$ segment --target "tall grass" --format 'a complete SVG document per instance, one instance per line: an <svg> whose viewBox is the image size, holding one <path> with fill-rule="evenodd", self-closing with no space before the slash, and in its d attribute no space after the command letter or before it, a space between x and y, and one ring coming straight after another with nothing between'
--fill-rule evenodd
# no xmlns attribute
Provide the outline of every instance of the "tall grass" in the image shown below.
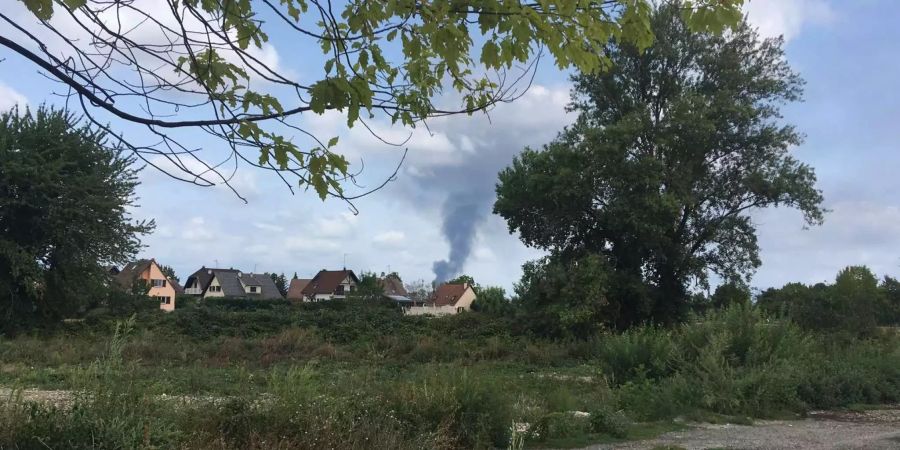
<svg viewBox="0 0 900 450"><path fill-rule="evenodd" d="M338 339L314 327L290 325L247 337L234 335L199 337L182 334L176 318L148 327L135 318L124 322L104 341L96 334L44 338L44 344L80 354L46 358L35 354L42 339L26 336L0 343L4 363L53 365L63 359L68 366L67 384L73 394L67 403L28 402L15 395L0 405L0 448L469 448L497 448L627 438L637 429L633 422L716 415L763 417L803 412L807 409L900 401L900 343L894 334L862 340L805 332L786 321L769 319L753 307L737 306L699 317L674 329L643 327L619 334L607 334L583 341L544 341L510 333L491 320L475 315L444 321L409 322L398 316L389 322L391 332L341 333ZM375 312L387 322L390 309ZM30 351L16 350L17 341L26 344ZM249 327L267 328L273 319ZM313 312L332 320L331 312ZM181 368L196 356L201 361ZM407 334L419 328L421 335Z"/></svg>

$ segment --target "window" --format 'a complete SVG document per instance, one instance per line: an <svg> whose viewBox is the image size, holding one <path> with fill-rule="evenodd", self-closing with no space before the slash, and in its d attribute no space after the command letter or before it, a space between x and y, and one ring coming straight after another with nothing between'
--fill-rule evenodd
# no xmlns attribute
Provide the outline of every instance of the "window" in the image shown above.
<svg viewBox="0 0 900 450"><path fill-rule="evenodd" d="M254 286L250 286L249 291L251 293L257 293L258 291L258 287Z"/></svg>
<svg viewBox="0 0 900 450"><path fill-rule="evenodd" d="M167 296L154 296L153 298L157 300L162 304L171 304L171 297Z"/></svg>
<svg viewBox="0 0 900 450"><path fill-rule="evenodd" d="M464 307L457 307L457 313L462 313L464 311Z"/></svg>
<svg viewBox="0 0 900 450"><path fill-rule="evenodd" d="M166 280L164 279L152 279L151 282L151 287L165 287L166 285Z"/></svg>
<svg viewBox="0 0 900 450"><path fill-rule="evenodd" d="M209 289L210 292L221 292L221 286L210 286Z"/></svg>
<svg viewBox="0 0 900 450"><path fill-rule="evenodd" d="M337 295L343 295L344 293L344 286L342 285L340 285L336 288L335 293Z"/></svg>

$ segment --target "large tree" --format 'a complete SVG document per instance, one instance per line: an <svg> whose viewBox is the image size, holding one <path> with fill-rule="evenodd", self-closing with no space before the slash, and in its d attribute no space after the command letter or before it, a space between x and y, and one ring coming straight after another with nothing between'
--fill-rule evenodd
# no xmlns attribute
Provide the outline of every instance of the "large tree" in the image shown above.
<svg viewBox="0 0 900 450"><path fill-rule="evenodd" d="M140 248L139 235L153 230L153 222L133 221L128 212L134 201L134 189L138 182L132 156L120 147L106 147L106 133L80 123L70 113L41 107L36 112L15 110L0 115L0 318L0 323L13 326L19 321L37 318L54 319L72 312L97 297L109 281L103 265L124 263L130 260Z"/></svg>
<svg viewBox="0 0 900 450"><path fill-rule="evenodd" d="M98 114L147 127L152 142L112 135L177 178L205 186L228 181L239 166L257 166L278 173L288 186L313 187L320 196L354 197L343 190L344 181L353 180L347 160L334 151L338 139L314 134L307 115L338 111L350 126L363 123L377 114L410 127L435 116L487 110L496 103L513 100L526 88L539 55L550 55L559 67L591 72L608 67L609 60L600 50L611 38L644 47L654 39L647 22L653 0L544 0L540 1L462 0L352 0L341 2L310 0L154 0L132 1L94 0L21 0L8 6L25 5L33 17L0 7L0 45L62 83L61 91L91 119ZM680 4L684 15L695 28L720 30L738 21L743 0L692 0ZM192 138L201 131L220 141L229 154L201 152ZM304 61L302 67L285 67L274 54L278 51L283 61L289 58ZM458 101L442 105L438 101L446 87ZM169 160L162 165L152 154Z"/></svg>
<svg viewBox="0 0 900 450"><path fill-rule="evenodd" d="M747 23L724 35L691 32L673 6L665 5L653 13L652 24L656 41L644 51L632 45L612 43L603 52L613 65L607 73L576 75L571 109L579 114L576 123L541 150L527 149L500 174L494 211L507 219L510 232L518 232L526 244L550 251L566 261L592 254L604 254L613 270L607 295L616 302L615 321L622 326L648 319L660 322L674 322L684 314L691 285L704 285L710 271L729 281L746 281L760 263L755 227L749 214L756 209L775 206L799 208L808 224L819 224L823 219L822 195L815 187L814 171L788 154L791 147L801 143L801 134L792 126L781 123L780 106L801 98L803 82L785 61L781 39L761 39Z"/></svg>

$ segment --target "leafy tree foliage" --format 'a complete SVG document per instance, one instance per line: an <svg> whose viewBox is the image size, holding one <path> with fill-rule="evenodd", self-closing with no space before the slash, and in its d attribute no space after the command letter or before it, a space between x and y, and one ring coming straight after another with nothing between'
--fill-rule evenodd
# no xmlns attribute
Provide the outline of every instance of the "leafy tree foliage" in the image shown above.
<svg viewBox="0 0 900 450"><path fill-rule="evenodd" d="M479 289L479 285L475 281L475 280L471 275L462 274L451 280L447 281L448 284L467 284L473 288L477 293Z"/></svg>
<svg viewBox="0 0 900 450"><path fill-rule="evenodd" d="M883 280L879 287L881 292L881 301L877 308L877 319L880 325L900 325L900 281L887 275Z"/></svg>
<svg viewBox="0 0 900 450"><path fill-rule="evenodd" d="M125 263L134 257L140 247L138 236L153 230L153 222L133 221L126 210L133 204L135 187L138 183L133 157L124 155L122 148L105 146L107 133L80 124L71 114L42 106L35 112L27 110L22 114L17 110L0 115L0 315L4 324L37 319L56 319L74 312L98 296L109 282L103 266Z"/></svg>
<svg viewBox="0 0 900 450"><path fill-rule="evenodd" d="M174 269L170 266L166 265L161 265L160 269L165 276L171 280L175 281L176 282L180 282L179 278L177 277Z"/></svg>
<svg viewBox="0 0 900 450"><path fill-rule="evenodd" d="M622 327L650 319L658 323L672 323L685 316L691 284L705 286L709 270L728 280L747 280L760 263L755 229L748 212L771 206L795 207L803 213L807 224L819 224L823 217L821 193L816 189L813 169L790 156L787 149L802 142L794 126L780 124L779 105L800 99L802 82L785 61L781 39L761 39L745 22L727 36L692 32L677 13L677 6L665 5L653 13L652 28L657 40L645 51L628 43L611 43L603 52L613 64L607 73L576 75L572 109L580 114L574 125L541 150L526 149L500 174L494 211L507 219L510 232L517 232L527 245L551 251L563 267L588 255L602 255L611 267L609 293L617 306L608 320Z"/></svg>
<svg viewBox="0 0 900 450"><path fill-rule="evenodd" d="M572 67L588 73L609 67L610 58L601 50L611 39L644 48L654 40L648 23L652 0L573 1L569 0L517 1L403 0L326 2L317 0L243 1L186 0L165 2L166 8L147 8L146 3L99 0L20 0L35 16L5 27L0 43L67 85L90 118L99 110L131 123L147 126L161 143L154 147L176 165L173 175L199 184L228 183L229 176L203 160L199 170L182 160L188 147L173 131L186 128L185 136L202 131L222 141L233 153L233 163L256 165L277 172L289 186L312 187L319 196L344 196L342 182L352 179L347 159L335 152L338 139L312 135L296 117L338 110L349 127L379 114L411 127L430 117L479 111L516 97L527 81L538 51L550 55L560 68ZM684 18L696 29L718 31L738 21L743 0L694 0L681 3ZM265 60L266 44L272 42L287 55L310 43L316 50L298 56L308 63L299 76ZM460 104L443 107L434 104L446 86L457 92ZM294 133L311 138L306 143L290 139ZM82 27L61 27L59 23L78 23ZM47 46L39 36L55 39ZM189 159L200 157L192 150Z"/></svg>
<svg viewBox="0 0 900 450"><path fill-rule="evenodd" d="M719 309L726 308L732 305L749 305L751 300L751 292L747 285L740 282L726 282L718 286L710 299L712 306Z"/></svg>
<svg viewBox="0 0 900 450"><path fill-rule="evenodd" d="M284 274L280 274L271 273L270 276L276 287L283 297L287 297L288 287L288 282Z"/></svg>
<svg viewBox="0 0 900 450"><path fill-rule="evenodd" d="M617 316L616 310L622 307L617 297L610 295L610 274L612 270L604 255L591 254L575 259L550 256L524 264L522 280L515 285L516 302L533 330L539 334L557 337L582 337L596 333L604 326L614 325L614 320Z"/></svg>
<svg viewBox="0 0 900 450"><path fill-rule="evenodd" d="M370 300L375 300L382 299L384 294L384 288L375 272L363 272L360 275L356 288L350 296L354 298L360 298Z"/></svg>
<svg viewBox="0 0 900 450"><path fill-rule="evenodd" d="M497 286L488 286L486 287L481 287L476 294L476 299L471 306L473 310L482 312L487 314L498 315L509 314L513 312L513 307L506 295L505 289Z"/></svg>
<svg viewBox="0 0 900 450"><path fill-rule="evenodd" d="M806 329L836 332L841 331L864 336L872 333L878 321L890 315L890 309L884 309L886 297L890 296L895 286L886 280L880 287L875 276L866 266L851 266L839 271L834 283L830 285L822 283L811 286L807 286L800 283L791 283L779 289L772 288L761 293L757 300L759 306L768 312L788 317Z"/></svg>

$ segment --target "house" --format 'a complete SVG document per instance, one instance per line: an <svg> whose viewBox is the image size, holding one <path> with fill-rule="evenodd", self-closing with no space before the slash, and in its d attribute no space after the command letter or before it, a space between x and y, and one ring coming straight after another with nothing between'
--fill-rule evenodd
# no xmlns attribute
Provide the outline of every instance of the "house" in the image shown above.
<svg viewBox="0 0 900 450"><path fill-rule="evenodd" d="M261 274L247 273L234 269L227 269L207 268L203 267L186 279L184 290L186 294L195 295L205 298L222 297L258 299L283 299L283 297L269 274Z"/></svg>
<svg viewBox="0 0 900 450"><path fill-rule="evenodd" d="M134 288L137 281L141 280L146 283L148 290L147 295L160 303L160 309L167 311L171 311L175 309L176 291L171 281L163 273L160 267L154 259L142 259L125 265L121 270L109 271L110 274L115 273L114 279L122 288L130 290Z"/></svg>
<svg viewBox="0 0 900 450"><path fill-rule="evenodd" d="M473 288L468 283L456 284L452 284L446 283L437 288L431 298L423 306L413 306L407 309L406 313L412 315L439 315L456 314L461 312L470 310L472 303L476 300L476 295Z"/></svg>
<svg viewBox="0 0 900 450"><path fill-rule="evenodd" d="M303 291L312 279L303 279L295 278L290 281L287 296L287 300L298 301L303 301L305 298L303 294Z"/></svg>
<svg viewBox="0 0 900 450"><path fill-rule="evenodd" d="M318 272L312 280L303 288L302 293L305 301L317 301L337 299L343 299L351 292L355 291L359 280L352 270L347 270L331 271L322 269Z"/></svg>
<svg viewBox="0 0 900 450"><path fill-rule="evenodd" d="M383 292L384 297L395 302L400 306L406 308L414 306L420 306L424 305L424 302L416 300L410 297L408 292L399 277L393 274L386 275L378 280Z"/></svg>

